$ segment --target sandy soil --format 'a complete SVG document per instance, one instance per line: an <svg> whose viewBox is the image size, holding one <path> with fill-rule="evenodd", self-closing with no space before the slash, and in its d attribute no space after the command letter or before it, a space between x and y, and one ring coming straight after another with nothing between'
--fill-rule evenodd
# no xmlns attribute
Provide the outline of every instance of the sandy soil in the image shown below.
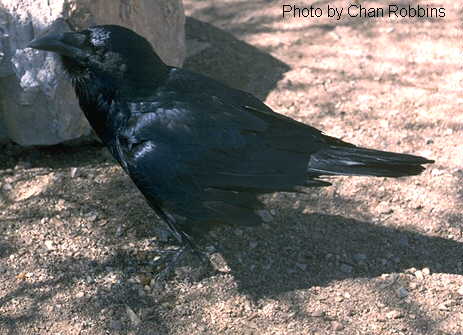
<svg viewBox="0 0 463 335"><path fill-rule="evenodd" d="M266 199L272 215L262 227L251 229L225 227L215 231L203 245L209 251L215 268L204 268L193 259L186 259L166 284L156 284L148 262L156 250L169 248L159 221L145 203L143 198L103 148L97 145L26 149L8 143L0 152L0 334L409 334L463 334L463 170L462 23L463 10L459 1L437 0L431 5L445 8L446 17L421 19L355 18L332 19L282 18L282 2L259 0L185 0L190 55L185 66L251 92L264 100L275 110L322 129L329 134L357 144L379 149L420 154L436 160L421 176L396 180L380 178L336 178L330 188L316 189L309 195L277 194ZM313 6L346 6L346 1L317 1ZM362 1L363 6L388 8L388 1ZM401 1L403 8L424 3Z"/></svg>

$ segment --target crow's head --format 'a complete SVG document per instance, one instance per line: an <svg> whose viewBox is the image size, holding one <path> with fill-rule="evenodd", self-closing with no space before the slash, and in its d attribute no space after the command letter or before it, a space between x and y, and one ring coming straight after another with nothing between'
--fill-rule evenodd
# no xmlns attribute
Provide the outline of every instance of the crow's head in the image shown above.
<svg viewBox="0 0 463 335"><path fill-rule="evenodd" d="M164 74L166 70L166 66L155 52L149 42L143 37L131 30L117 25L99 25L78 32L48 33L30 42L29 47L57 53L61 56L65 69L73 79L82 80L99 78L118 86L145 87L154 85Z"/></svg>

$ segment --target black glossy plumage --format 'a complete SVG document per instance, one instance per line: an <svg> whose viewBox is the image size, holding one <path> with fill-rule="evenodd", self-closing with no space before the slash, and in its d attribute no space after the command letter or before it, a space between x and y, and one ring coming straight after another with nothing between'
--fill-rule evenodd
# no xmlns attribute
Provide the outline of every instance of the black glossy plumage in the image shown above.
<svg viewBox="0 0 463 335"><path fill-rule="evenodd" d="M255 211L260 205L256 195L278 191L296 191L305 186L325 186L330 184L317 178L324 175L363 175L396 177L419 174L424 168L420 165L432 162L422 157L364 149L322 134L319 130L274 112L251 94L230 88L214 80L183 69L166 66L154 52L146 40L128 29L117 26L98 26L79 33L69 33L60 38L60 48L40 45L40 39L32 43L34 47L61 53L64 65L72 78L81 107L93 128L147 199L151 206L169 225L179 240L199 228L206 228L215 223L251 225L261 222ZM70 45L79 49L79 57L73 57Z"/></svg>

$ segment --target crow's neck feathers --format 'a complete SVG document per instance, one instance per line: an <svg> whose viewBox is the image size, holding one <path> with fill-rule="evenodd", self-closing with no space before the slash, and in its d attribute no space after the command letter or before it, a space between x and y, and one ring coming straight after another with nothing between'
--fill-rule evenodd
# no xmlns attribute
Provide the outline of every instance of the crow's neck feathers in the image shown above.
<svg viewBox="0 0 463 335"><path fill-rule="evenodd" d="M104 63L99 59L90 60L90 66L83 66L64 56L62 58L63 66L70 77L72 82L81 107L91 125L100 137L105 137L103 130L106 126L110 112L111 105L119 100L123 100L127 97L138 98L142 98L151 95L166 79L168 75L169 69L154 52L144 56L150 57L140 57L135 50L133 55L127 59L114 58L114 61L108 62L108 56L104 56Z"/></svg>

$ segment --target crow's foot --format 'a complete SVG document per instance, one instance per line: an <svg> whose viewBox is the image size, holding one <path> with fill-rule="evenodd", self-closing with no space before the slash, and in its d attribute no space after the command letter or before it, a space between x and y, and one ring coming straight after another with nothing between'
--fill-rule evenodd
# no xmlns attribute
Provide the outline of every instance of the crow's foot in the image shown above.
<svg viewBox="0 0 463 335"><path fill-rule="evenodd" d="M190 244L186 244L182 246L174 249L161 250L156 252L158 255L150 263L150 267L156 274L154 279L158 282L163 281L170 277L174 274L179 275L182 277L190 277L188 273L191 272L192 277L197 277L196 272L204 272L199 269L204 268L204 264L209 265L210 261L208 255L197 248L197 247ZM181 263L186 263L186 266L180 266ZM183 262L185 258L187 261Z"/></svg>

